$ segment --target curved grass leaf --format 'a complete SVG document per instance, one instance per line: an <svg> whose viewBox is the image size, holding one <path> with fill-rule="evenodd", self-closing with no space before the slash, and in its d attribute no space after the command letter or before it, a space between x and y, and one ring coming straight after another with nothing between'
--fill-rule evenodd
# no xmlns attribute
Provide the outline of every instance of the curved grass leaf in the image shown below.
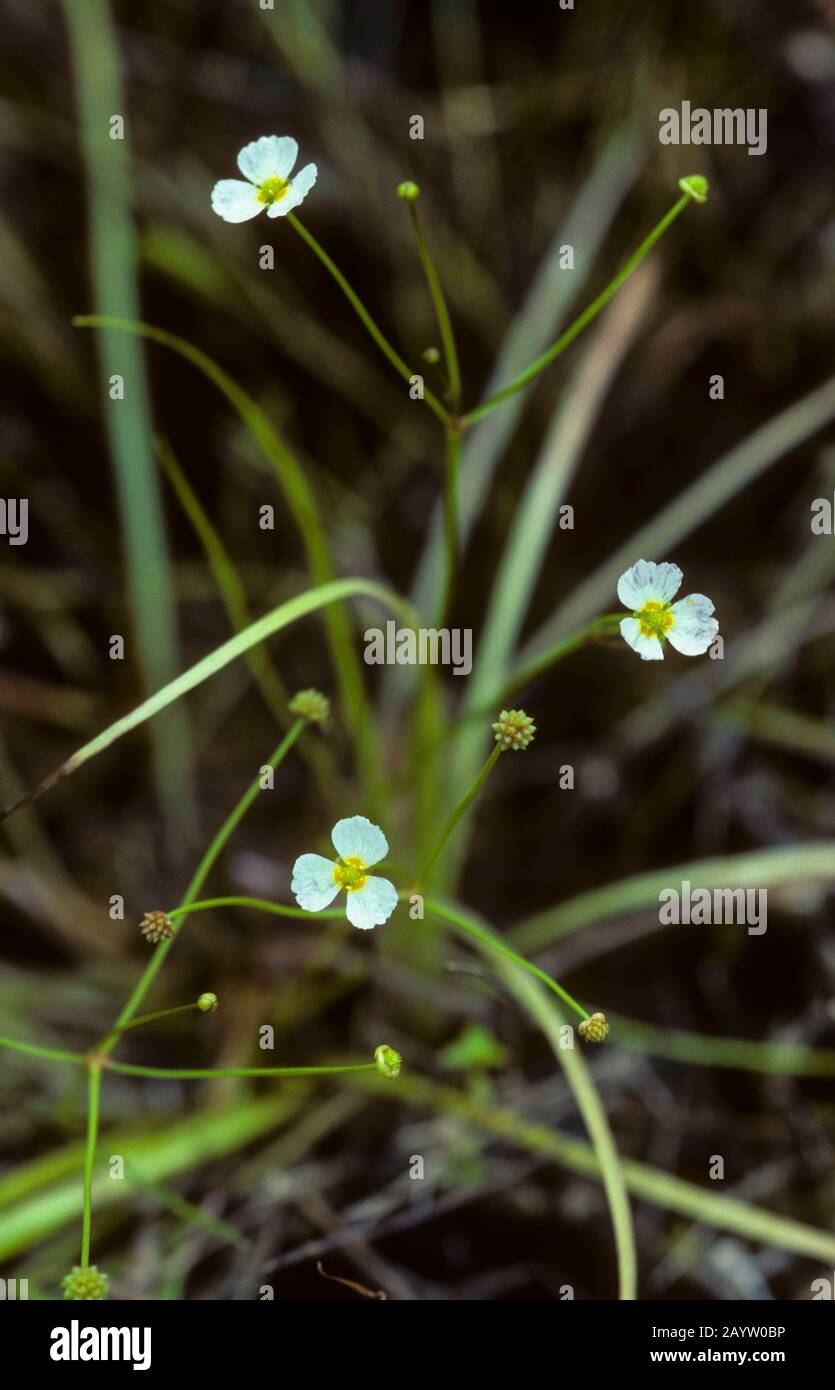
<svg viewBox="0 0 835 1390"><path fill-rule="evenodd" d="M132 730L156 715L259 643L306 615L350 597L365 596L373 598L401 615L412 626L413 617L407 604L396 595L372 581L360 579L341 579L319 586L283 603L216 648L201 660L127 714L123 716L82 747L36 787L4 812L2 819L30 802Z"/></svg>
<svg viewBox="0 0 835 1390"><path fill-rule="evenodd" d="M158 480L154 464L147 379L141 343L119 341L113 332L105 332L100 340L99 389L106 402L104 413L116 479L121 532L143 690L153 690L170 678L178 665L175 597ZM90 0L84 5L64 0L63 9L72 56L84 157L89 186L90 266L95 302L104 315L132 315L138 312L137 239L131 208L130 154L128 140L110 140L107 126L112 113L125 111L118 43L107 0ZM190 730L177 709L152 730L151 741L155 781L166 819L184 835L196 809ZM131 384L123 401L115 404L106 399L106 383L116 373Z"/></svg>
<svg viewBox="0 0 835 1390"><path fill-rule="evenodd" d="M627 1189L633 1195L657 1207L747 1239L831 1265L835 1258L835 1235L744 1202L738 1198L716 1194L645 1163L624 1158L622 1166ZM357 1074L347 1081L372 1093L376 1098L394 1100L431 1112L449 1114L535 1154L545 1155L570 1172L593 1179L601 1178L600 1162L591 1145L549 1126L543 1125L504 1107L485 1104L457 1089L432 1082L411 1071L399 1075L397 1088L388 1087L383 1078Z"/></svg>
<svg viewBox="0 0 835 1390"><path fill-rule="evenodd" d="M303 542L312 579L320 584L332 579L335 573L326 536L313 496L301 467L276 432L264 410L208 355L182 338L148 324L129 319L96 315L83 315L72 318L74 326L117 330L144 337L177 353L201 371L221 392L237 412L276 474ZM365 787L372 809L377 805L382 789L382 773L377 744L367 702L362 672L345 613L337 606L325 612L325 622L342 696L345 718L353 737Z"/></svg>
<svg viewBox="0 0 835 1390"><path fill-rule="evenodd" d="M692 891L698 888L775 888L782 884L817 882L835 884L835 853L830 841L804 843L685 863L633 876L586 892L528 918L516 926L509 935L514 947L523 952L540 950L596 922L652 908L657 909L661 890L684 880L690 881Z"/></svg>

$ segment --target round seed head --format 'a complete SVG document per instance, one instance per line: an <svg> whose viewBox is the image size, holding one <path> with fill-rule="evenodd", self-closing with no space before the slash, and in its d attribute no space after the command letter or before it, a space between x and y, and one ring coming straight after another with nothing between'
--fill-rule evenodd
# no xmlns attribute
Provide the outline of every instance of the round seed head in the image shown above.
<svg viewBox="0 0 835 1390"><path fill-rule="evenodd" d="M600 1012L596 1012L589 1018L582 1021L579 1026L578 1030L581 1036L589 1042L597 1044L604 1042L609 1033L609 1026L604 1014Z"/></svg>
<svg viewBox="0 0 835 1390"><path fill-rule="evenodd" d="M96 1301L107 1300L109 1293L109 1283L107 1275L98 1271L96 1266L85 1267L76 1266L61 1280L64 1299L79 1301Z"/></svg>
<svg viewBox="0 0 835 1390"><path fill-rule="evenodd" d="M313 724L324 726L330 718L330 700L318 690L311 688L297 692L289 704L289 711Z"/></svg>
<svg viewBox="0 0 835 1390"><path fill-rule="evenodd" d="M531 717L522 710L501 710L497 721L493 723L492 728L495 734L495 741L501 745L503 749L521 750L527 748L532 741L536 732L536 727Z"/></svg>
<svg viewBox="0 0 835 1390"><path fill-rule="evenodd" d="M172 938L174 934L174 926L170 917L163 911L155 910L145 914L140 924L140 931L147 940L153 944Z"/></svg>

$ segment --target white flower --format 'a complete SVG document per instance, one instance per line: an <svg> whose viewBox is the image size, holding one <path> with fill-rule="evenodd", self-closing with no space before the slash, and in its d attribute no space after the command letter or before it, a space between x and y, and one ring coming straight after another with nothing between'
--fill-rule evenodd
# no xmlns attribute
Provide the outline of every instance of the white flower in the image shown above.
<svg viewBox="0 0 835 1390"><path fill-rule="evenodd" d="M300 204L316 182L318 169L315 164L307 164L291 180L290 175L298 156L298 143L289 136L263 136L241 148L237 158L238 167L247 181L225 179L215 184L212 193L212 206L217 215L229 222L241 223L257 215L266 207L269 218L283 216Z"/></svg>
<svg viewBox="0 0 835 1390"><path fill-rule="evenodd" d="M332 831L332 841L339 857L335 862L317 854L304 854L295 861L291 889L300 907L311 912L322 910L333 901L340 889L345 889L347 897L346 910L348 919L356 928L367 929L384 924L394 911L398 901L398 894L394 885L386 879L368 874L369 868L384 858L388 852L387 840L381 829L361 815L338 820Z"/></svg>
<svg viewBox="0 0 835 1390"><path fill-rule="evenodd" d="M674 604L670 602L678 591L683 579L682 571L674 564L665 562L660 564L639 560L619 578L617 589L619 600L634 613L620 622L620 631L626 642L645 660L663 660L663 642L668 639L676 649L684 655L693 656L705 653L719 631L718 621L712 617L714 606L710 599L700 594L689 595Z"/></svg>

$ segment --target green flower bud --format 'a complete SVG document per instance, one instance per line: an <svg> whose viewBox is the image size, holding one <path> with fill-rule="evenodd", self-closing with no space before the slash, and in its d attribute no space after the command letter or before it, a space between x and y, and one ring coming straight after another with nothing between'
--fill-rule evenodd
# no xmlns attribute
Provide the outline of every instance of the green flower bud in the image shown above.
<svg viewBox="0 0 835 1390"><path fill-rule="evenodd" d="M401 1055L388 1045L382 1044L375 1047L374 1058L378 1071L384 1076L390 1079L394 1079L399 1075L401 1067Z"/></svg>
<svg viewBox="0 0 835 1390"><path fill-rule="evenodd" d="M708 197L709 187L708 180L702 175L695 174L679 179L678 185L680 189L698 203L705 203Z"/></svg>
<svg viewBox="0 0 835 1390"><path fill-rule="evenodd" d="M294 696L289 705L290 712L320 726L324 726L330 718L330 703L327 697L315 689L311 688L299 692Z"/></svg>
<svg viewBox="0 0 835 1390"><path fill-rule="evenodd" d="M219 1001L217 995L211 992L205 992L198 997L197 1004L199 1010L205 1013L213 1013L218 1007Z"/></svg>
<svg viewBox="0 0 835 1390"><path fill-rule="evenodd" d="M439 362L440 358L440 353L437 347L433 346L429 346L422 354L423 360L430 364L435 364Z"/></svg>
<svg viewBox="0 0 835 1390"><path fill-rule="evenodd" d="M76 1266L62 1280L63 1295L65 1299L79 1301L97 1301L106 1300L109 1295L109 1283L107 1275L99 1272L96 1266L84 1267Z"/></svg>
<svg viewBox="0 0 835 1390"><path fill-rule="evenodd" d="M532 719L522 710L512 710L502 710L497 721L493 723L492 728L495 733L495 741L501 745L503 749L521 750L527 748L532 741L536 732L536 727Z"/></svg>
<svg viewBox="0 0 835 1390"><path fill-rule="evenodd" d="M146 939L153 944L157 944L163 940L170 939L174 936L174 924L170 917L163 911L155 910L145 914L140 923L140 931Z"/></svg>
<svg viewBox="0 0 835 1390"><path fill-rule="evenodd" d="M397 190L398 196L409 202L413 201L420 195L420 190L417 184L411 181L406 181L399 184Z"/></svg>
<svg viewBox="0 0 835 1390"><path fill-rule="evenodd" d="M597 1044L604 1042L609 1033L609 1026L604 1014L600 1012L596 1012L589 1018L582 1021L579 1025L578 1030L581 1036L589 1042Z"/></svg>

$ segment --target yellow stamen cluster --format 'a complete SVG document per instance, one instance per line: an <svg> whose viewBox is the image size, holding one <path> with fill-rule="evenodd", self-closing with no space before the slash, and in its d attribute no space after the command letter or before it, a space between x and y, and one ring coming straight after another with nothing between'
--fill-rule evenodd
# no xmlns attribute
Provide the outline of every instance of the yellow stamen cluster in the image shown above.
<svg viewBox="0 0 835 1390"><path fill-rule="evenodd" d="M491 725L495 735L495 740L505 749L521 750L527 748L532 741L536 732L536 727L531 717L522 710L501 710L498 720Z"/></svg>
<svg viewBox="0 0 835 1390"><path fill-rule="evenodd" d="M648 637L663 638L674 623L674 616L669 605L654 601L649 601L635 615L639 623L641 634Z"/></svg>
<svg viewBox="0 0 835 1390"><path fill-rule="evenodd" d="M603 1043L609 1034L609 1027L605 1015L601 1012L596 1012L589 1018L582 1021L579 1025L578 1030L581 1037L592 1043Z"/></svg>
<svg viewBox="0 0 835 1390"><path fill-rule="evenodd" d="M276 203L285 195L289 187L289 180L282 179L277 176L272 176L257 186L257 200L263 204L268 205Z"/></svg>
<svg viewBox="0 0 835 1390"><path fill-rule="evenodd" d="M96 1266L85 1267L76 1266L61 1280L64 1299L78 1301L105 1301L109 1295L109 1283L107 1275L99 1272Z"/></svg>
<svg viewBox="0 0 835 1390"><path fill-rule="evenodd" d="M163 911L156 910L146 913L140 924L140 931L147 940L153 944L157 944L162 941L174 937L174 925L170 917Z"/></svg>
<svg viewBox="0 0 835 1390"><path fill-rule="evenodd" d="M349 892L358 891L365 886L368 874L366 866L362 860L355 856L350 856L334 864L333 877L338 887Z"/></svg>

